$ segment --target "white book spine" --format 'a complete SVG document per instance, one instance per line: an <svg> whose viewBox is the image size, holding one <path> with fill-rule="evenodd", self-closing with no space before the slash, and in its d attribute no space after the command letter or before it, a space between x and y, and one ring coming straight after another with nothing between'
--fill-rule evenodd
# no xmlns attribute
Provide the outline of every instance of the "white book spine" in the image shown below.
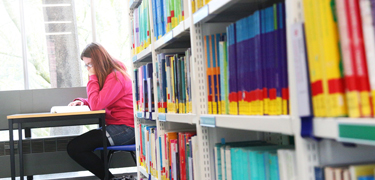
<svg viewBox="0 0 375 180"><path fill-rule="evenodd" d="M193 169L193 164L192 159L190 156L188 160L189 166L189 180L193 180L193 170L192 167Z"/></svg>
<svg viewBox="0 0 375 180"><path fill-rule="evenodd" d="M215 165L215 169L216 173L215 172L216 180L221 180L221 178L219 172L219 161L221 161L221 158L220 160L219 156L221 157L220 153L219 152L217 147L214 148Z"/></svg>
<svg viewBox="0 0 375 180"><path fill-rule="evenodd" d="M325 167L324 170L324 174L325 180L335 180L335 174L333 168L329 167Z"/></svg>
<svg viewBox="0 0 375 180"><path fill-rule="evenodd" d="M226 177L226 161L225 150L225 146L221 146L220 148L221 162L222 172L221 170L222 174L222 179L224 180L228 179Z"/></svg>
<svg viewBox="0 0 375 180"><path fill-rule="evenodd" d="M230 146L226 146L225 150L226 162L226 168L227 180L232 180L232 174L231 169L232 171L231 162L231 155Z"/></svg>
<svg viewBox="0 0 375 180"><path fill-rule="evenodd" d="M292 180L297 180L297 163L296 154L295 150L287 150L288 157L289 161L287 161L287 164L291 165L290 166L290 170L289 179Z"/></svg>
<svg viewBox="0 0 375 180"><path fill-rule="evenodd" d="M345 169L343 173L343 180L350 180L350 176L349 171L348 169Z"/></svg>
<svg viewBox="0 0 375 180"><path fill-rule="evenodd" d="M292 35L291 33L292 41L293 53L295 64L295 74L297 89L298 111L299 115L302 116L308 116L312 115L311 108L310 100L309 85L309 81L308 76L306 55L305 46L304 36L303 25L302 23L298 23L291 26L292 31L291 29Z"/></svg>
<svg viewBox="0 0 375 180"><path fill-rule="evenodd" d="M288 180L286 169L285 155L284 151L286 150L281 150L281 149L277 151L278 159L279 170L279 174L280 180Z"/></svg>

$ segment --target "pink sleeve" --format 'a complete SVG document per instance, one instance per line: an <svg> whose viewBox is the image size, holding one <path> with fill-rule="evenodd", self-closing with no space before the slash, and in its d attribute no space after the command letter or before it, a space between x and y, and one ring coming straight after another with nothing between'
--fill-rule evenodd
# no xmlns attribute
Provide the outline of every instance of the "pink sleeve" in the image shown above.
<svg viewBox="0 0 375 180"><path fill-rule="evenodd" d="M88 102L87 99L83 98L77 98L72 101L74 101L78 100L83 102L85 106L86 105L90 107Z"/></svg>
<svg viewBox="0 0 375 180"><path fill-rule="evenodd" d="M122 85L118 79L113 75L115 74L110 74L105 81L103 88L100 90L98 82L96 75L93 75L89 77L89 81L87 85L87 93L88 97L87 101L89 105L91 110L100 110L104 109L114 102L118 100L118 96L122 90Z"/></svg>

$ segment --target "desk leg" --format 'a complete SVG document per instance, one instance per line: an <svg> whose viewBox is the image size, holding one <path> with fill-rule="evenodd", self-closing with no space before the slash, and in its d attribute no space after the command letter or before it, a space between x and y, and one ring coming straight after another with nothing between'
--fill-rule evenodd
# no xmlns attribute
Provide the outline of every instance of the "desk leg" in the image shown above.
<svg viewBox="0 0 375 180"><path fill-rule="evenodd" d="M109 178L109 168L107 156L107 143L106 145L107 141L106 132L105 119L105 115L104 115L99 119L101 120L99 120L102 127L103 135L103 158L105 173L105 178L103 179L108 180Z"/></svg>
<svg viewBox="0 0 375 180"><path fill-rule="evenodd" d="M10 155L11 171L11 179L14 180L15 180L15 159L14 146L13 129L13 121L11 120L8 121L9 129L9 134L10 142L9 140L10 148Z"/></svg>
<svg viewBox="0 0 375 180"><path fill-rule="evenodd" d="M18 127L19 139L18 147L19 157L20 175L20 179L23 180L24 180L24 172L23 159L23 155L22 140L22 123L18 123Z"/></svg>

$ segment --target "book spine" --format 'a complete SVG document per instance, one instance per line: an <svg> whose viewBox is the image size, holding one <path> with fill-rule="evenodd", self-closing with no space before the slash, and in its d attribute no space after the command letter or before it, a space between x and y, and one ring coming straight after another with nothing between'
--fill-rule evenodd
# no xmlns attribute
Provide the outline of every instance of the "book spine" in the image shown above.
<svg viewBox="0 0 375 180"><path fill-rule="evenodd" d="M262 16L260 10L257 10L254 14L254 22L255 26L254 27L254 44L255 48L254 57L254 66L255 71L254 74L256 81L256 83L254 89L254 115L263 115L263 92L262 94L263 86L262 65L262 37L261 20Z"/></svg>
<svg viewBox="0 0 375 180"><path fill-rule="evenodd" d="M366 53L367 65L369 76L370 83L371 93L373 112L375 112L375 80L375 69L374 71L375 63L375 51L374 53L375 45L375 31L374 27L375 9L374 10L375 5L375 1L371 0L372 1L366 0L361 0L360 3L362 22L362 27L364 38L365 47Z"/></svg>
<svg viewBox="0 0 375 180"><path fill-rule="evenodd" d="M239 111L239 115L245 115L245 99L244 101L245 94L244 96L245 90L244 73L245 67L243 53L243 37L244 39L243 32L244 32L243 27L243 19L236 21L236 36L237 34L236 43L237 64L237 88L238 86L237 95Z"/></svg>
<svg viewBox="0 0 375 180"><path fill-rule="evenodd" d="M353 59L356 64L357 79L360 97L360 111L362 117L367 117L372 116L373 112L371 106L371 101L370 90L369 79L367 70L367 66L365 52L363 36L362 31L362 24L360 16L359 1L357 0L347 0L347 8L349 16L349 23L352 34L353 42L352 40L352 45L354 57Z"/></svg>
<svg viewBox="0 0 375 180"><path fill-rule="evenodd" d="M187 83L186 78L187 73L186 64L186 54L185 57L182 57L181 65L182 67L181 66L182 72L182 113L187 113L186 110L186 92L187 94L186 87L186 81Z"/></svg>
<svg viewBox="0 0 375 180"><path fill-rule="evenodd" d="M178 113L178 83L177 85L178 80L177 73L178 75L177 68L177 60L178 62L177 56L173 56L172 59L171 63L171 67L172 73L171 71L172 77L172 103L173 101L172 109L173 107L172 112L174 113Z"/></svg>
<svg viewBox="0 0 375 180"><path fill-rule="evenodd" d="M167 96L167 112L171 112L172 102L172 94L171 90L172 92L171 81L171 65L170 61L171 57L170 56L166 56L166 64L165 62L166 66L166 76L167 82L166 80L167 86L167 90L166 88Z"/></svg>
<svg viewBox="0 0 375 180"><path fill-rule="evenodd" d="M288 58L287 49L286 27L286 20L285 3L281 3L280 7L282 12L280 17L281 21L280 25L281 31L281 50L282 56L281 54L282 62L282 88L282 114L285 115L289 114L289 95L288 76L288 67L287 62Z"/></svg>
<svg viewBox="0 0 375 180"><path fill-rule="evenodd" d="M238 90L237 83L237 64L236 43L236 25L235 23L230 25L227 29L228 39L228 56L229 86L229 95L228 97L230 106L229 107L229 113L232 115L238 115L238 98L237 94Z"/></svg>
<svg viewBox="0 0 375 180"><path fill-rule="evenodd" d="M324 76L323 86L326 105L326 115L330 117L344 116L347 114L346 111L344 95L344 85L342 80L341 73L340 69L341 59L338 46L339 42L337 26L335 20L337 18L332 15L336 13L331 10L331 0L325 0L319 3L319 8L322 16L320 16L321 28L321 35L324 48L321 45L321 49L323 56L322 63L323 61L323 72Z"/></svg>
<svg viewBox="0 0 375 180"><path fill-rule="evenodd" d="M319 54L316 29L320 29L315 23L314 16L314 9L315 3L311 0L304 0L303 3L305 15L305 23L306 37L309 67L312 96L314 115L317 117L321 117L325 116L324 112L322 107L324 106L322 102L320 97L323 92L322 77L321 71L319 69L321 58L320 59Z"/></svg>
<svg viewBox="0 0 375 180"><path fill-rule="evenodd" d="M253 96L254 84L256 84L256 79L254 75L254 51L255 49L253 36L254 30L254 26L252 26L254 17L252 14L251 16L244 18L244 44L244 52L245 74L244 76L245 80L245 106L246 106L244 110L246 115L253 115L253 103L254 101ZM250 57L248 58L245 57ZM249 78L246 77L251 77Z"/></svg>
<svg viewBox="0 0 375 180"><path fill-rule="evenodd" d="M212 114L218 114L217 107L217 95L216 97L217 91L216 86L217 82L216 65L216 57L215 40L215 35L210 35L209 38L209 45L210 59L212 75L211 78L212 85L211 83L212 99Z"/></svg>
<svg viewBox="0 0 375 180"><path fill-rule="evenodd" d="M227 114L226 109L226 103L225 99L227 99L225 95L225 77L226 75L224 71L225 71L224 58L224 41L220 41L219 44L219 58L221 67L220 68L220 87L220 92L221 106L219 107L221 110L221 114Z"/></svg>
<svg viewBox="0 0 375 180"><path fill-rule="evenodd" d="M204 38L205 56L206 60L206 64L207 70L206 68L207 80L207 88L208 106L208 114L213 114L213 107L212 103L213 100L212 95L213 97L212 87L213 81L212 83L213 77L213 73L211 65L210 44L210 40L209 36L205 36Z"/></svg>
<svg viewBox="0 0 375 180"><path fill-rule="evenodd" d="M220 97L221 91L221 83L220 79L221 75L220 73L221 65L219 58L219 45L220 39L222 35L220 34L216 34L214 44L215 42L215 60L216 68L215 66L216 81L215 88L216 92L215 96L217 104L217 114L222 114L221 109L221 95Z"/></svg>
<svg viewBox="0 0 375 180"><path fill-rule="evenodd" d="M359 104L360 104L358 88L357 89L355 70L356 72L355 64L353 64L352 58L353 51L352 53L351 42L349 22L345 1L337 0L336 1L337 16L338 22L338 26L340 38L340 45L341 49L342 59L344 70L345 89L345 93L347 104L347 108L349 117L360 117L360 111Z"/></svg>
<svg viewBox="0 0 375 180"><path fill-rule="evenodd" d="M277 62L278 60L277 67L278 79L274 80L276 81L276 88L277 94L276 92L275 111L275 115L282 115L283 104L282 97L282 90L284 78L283 73L283 68L285 68L283 62L283 38L282 40L283 33L282 29L283 25L282 18L284 18L282 14L283 13L282 8L282 3L276 3L278 4L274 4L274 6L276 13L275 22L277 23L275 27L276 31L276 35L277 45L276 47L277 51Z"/></svg>

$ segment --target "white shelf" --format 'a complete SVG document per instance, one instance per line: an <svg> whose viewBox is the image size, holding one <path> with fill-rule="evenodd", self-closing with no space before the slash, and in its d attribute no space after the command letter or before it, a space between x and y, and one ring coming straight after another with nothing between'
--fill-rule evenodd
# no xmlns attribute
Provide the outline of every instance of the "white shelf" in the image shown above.
<svg viewBox="0 0 375 180"><path fill-rule="evenodd" d="M232 115L201 115L200 122L201 126L226 128L246 130L259 131L279 133L291 135L295 134L294 133L292 127L292 121L291 117L286 115L280 116L254 116Z"/></svg>
<svg viewBox="0 0 375 180"><path fill-rule="evenodd" d="M257 3L253 1L245 0L213 0L198 10L193 14L193 20L194 24L201 22L201 23L208 22L233 22L247 16L248 15L254 11L249 11L249 9L253 9L255 8Z"/></svg>
<svg viewBox="0 0 375 180"><path fill-rule="evenodd" d="M133 59L133 63L144 62L150 62L152 61L151 54L151 45L149 45L149 46L138 54L134 56L133 55L132 61Z"/></svg>
<svg viewBox="0 0 375 180"><path fill-rule="evenodd" d="M194 114L175 114L163 113L159 113L159 121L175 122L179 123L196 124L198 123L198 116Z"/></svg>
<svg viewBox="0 0 375 180"><path fill-rule="evenodd" d="M166 47L174 49L176 47L181 48L186 47L186 48L190 47L189 44L190 42L189 37L190 39L190 34L188 30L189 30L190 26L190 17L181 22L174 28L169 32L167 33L162 37L156 41L155 42L155 49L158 50L163 48ZM186 38L181 38L182 36ZM172 45L170 46L167 45Z"/></svg>
<svg viewBox="0 0 375 180"><path fill-rule="evenodd" d="M348 118L342 117L344 118L314 118L313 123L313 130L314 136L322 138L334 139L341 142L370 145L375 145L375 118Z"/></svg>
<svg viewBox="0 0 375 180"><path fill-rule="evenodd" d="M338 137L337 119L335 118L314 118L313 126L313 130L314 136L322 138L337 139Z"/></svg>
<svg viewBox="0 0 375 180"><path fill-rule="evenodd" d="M147 173L145 168L141 166L138 166L138 168L142 175L143 175L148 178L149 178L149 174Z"/></svg>

